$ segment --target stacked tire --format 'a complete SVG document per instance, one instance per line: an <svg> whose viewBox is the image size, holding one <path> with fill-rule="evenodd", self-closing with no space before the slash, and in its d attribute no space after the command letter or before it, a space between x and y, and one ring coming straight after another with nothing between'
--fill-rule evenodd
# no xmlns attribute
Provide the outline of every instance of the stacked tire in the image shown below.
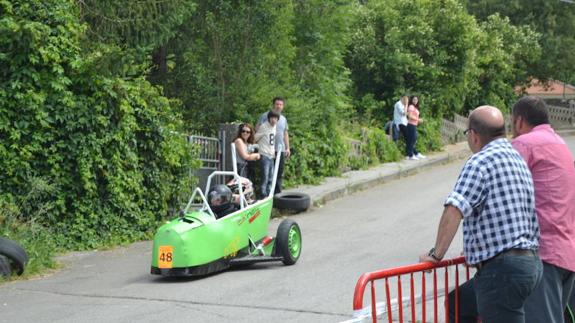
<svg viewBox="0 0 575 323"><path fill-rule="evenodd" d="M12 240L0 237L0 276L9 277L13 274L20 275L24 272L26 265L28 261L28 256L26 252L22 247Z"/></svg>

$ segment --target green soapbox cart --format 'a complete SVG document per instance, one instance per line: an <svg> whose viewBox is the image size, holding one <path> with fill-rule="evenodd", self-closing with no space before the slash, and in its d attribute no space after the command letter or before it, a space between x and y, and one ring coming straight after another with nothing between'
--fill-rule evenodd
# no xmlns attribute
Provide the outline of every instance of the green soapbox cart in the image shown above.
<svg viewBox="0 0 575 323"><path fill-rule="evenodd" d="M224 270L236 265L247 265L256 263L281 261L286 265L292 265L296 263L301 253L302 245L302 236L298 224L290 219L284 219L279 225L275 238L267 234L273 206L273 188L268 196L251 204L246 200L242 185L237 185L239 196L238 210L220 218L216 217L201 189L197 186L185 208L178 217L161 226L154 237L151 267L151 274L173 277L201 276ZM217 176L233 177L237 184L243 179L237 173L235 158L235 148L232 143L233 171L215 171L208 177L205 192L209 192L212 183ZM273 174L272 189L276 184L279 163L276 163Z"/></svg>

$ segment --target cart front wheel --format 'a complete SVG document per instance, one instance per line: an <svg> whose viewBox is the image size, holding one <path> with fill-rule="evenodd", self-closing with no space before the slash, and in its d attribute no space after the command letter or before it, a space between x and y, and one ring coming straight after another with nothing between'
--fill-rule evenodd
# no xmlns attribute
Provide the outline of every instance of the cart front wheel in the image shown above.
<svg viewBox="0 0 575 323"><path fill-rule="evenodd" d="M276 254L282 257L282 260L285 265L292 265L296 263L301 253L302 244L302 240L301 231L298 224L294 221L289 219L286 219L280 223L280 226L278 227L276 241Z"/></svg>

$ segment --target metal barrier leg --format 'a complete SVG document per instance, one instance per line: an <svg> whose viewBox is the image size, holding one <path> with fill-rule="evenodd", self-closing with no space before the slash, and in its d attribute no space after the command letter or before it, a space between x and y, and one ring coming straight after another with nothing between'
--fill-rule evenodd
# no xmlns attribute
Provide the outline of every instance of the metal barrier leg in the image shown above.
<svg viewBox="0 0 575 323"><path fill-rule="evenodd" d="M403 307L402 296L401 277L402 276L398 275L398 296L399 314L399 322L402 323L403 323Z"/></svg>
<svg viewBox="0 0 575 323"><path fill-rule="evenodd" d="M413 273L411 273L410 278L410 292L411 310L411 314L412 322L416 322L415 306L414 287L414 282Z"/></svg>
<svg viewBox="0 0 575 323"><path fill-rule="evenodd" d="M385 279L386 291L386 300L387 306L388 322L391 323L392 323L393 320L391 308L391 300L390 296L389 283L387 278Z"/></svg>
<svg viewBox="0 0 575 323"><path fill-rule="evenodd" d="M426 284L425 273L422 273L422 323L426 323Z"/></svg>
<svg viewBox="0 0 575 323"><path fill-rule="evenodd" d="M371 283L371 296L372 300L371 304L372 308L372 314L373 322L376 323L377 321L377 311L376 307L375 288L375 283L373 280Z"/></svg>

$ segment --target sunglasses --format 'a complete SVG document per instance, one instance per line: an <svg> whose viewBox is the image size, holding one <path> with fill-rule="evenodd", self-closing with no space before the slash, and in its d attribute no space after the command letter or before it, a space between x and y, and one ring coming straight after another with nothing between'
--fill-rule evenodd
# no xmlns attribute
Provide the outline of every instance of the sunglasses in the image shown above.
<svg viewBox="0 0 575 323"><path fill-rule="evenodd" d="M251 133L251 130L242 130L241 133L249 133L247 134Z"/></svg>

